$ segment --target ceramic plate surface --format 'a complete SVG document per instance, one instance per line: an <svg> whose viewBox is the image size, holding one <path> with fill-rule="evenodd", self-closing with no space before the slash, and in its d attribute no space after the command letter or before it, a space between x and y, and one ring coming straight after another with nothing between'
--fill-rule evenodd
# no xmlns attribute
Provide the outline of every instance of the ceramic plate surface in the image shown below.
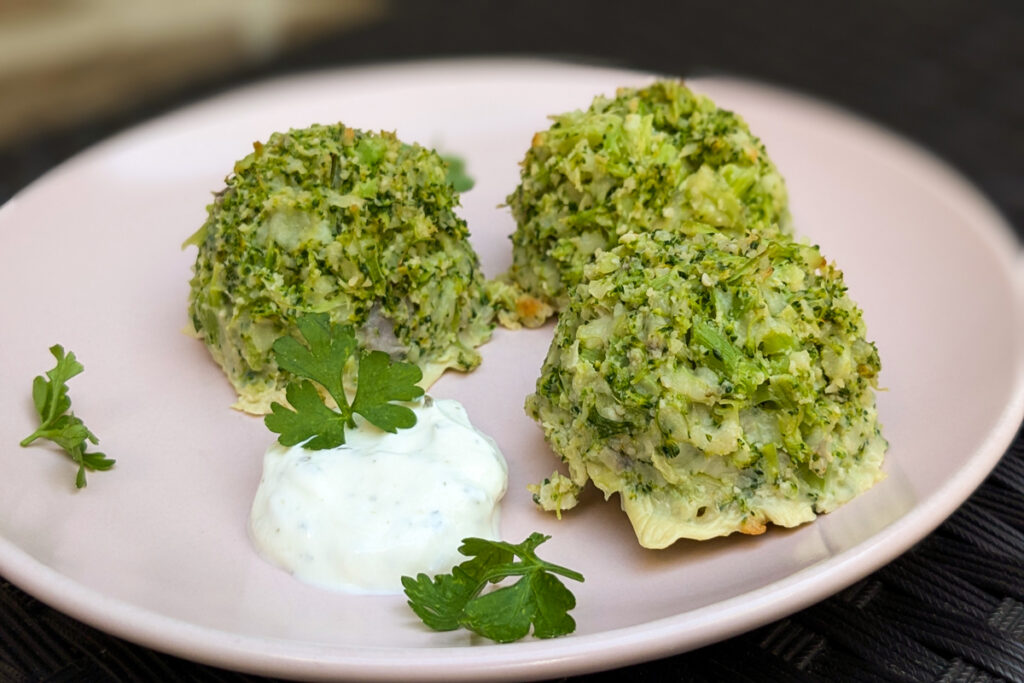
<svg viewBox="0 0 1024 683"><path fill-rule="evenodd" d="M550 473L555 464L538 428L523 411L553 329L497 331L477 372L443 377L431 393L463 401L474 423L498 441L510 464L510 488L503 507L502 537L517 542L535 530L553 535L542 555L582 571L574 636L496 646L459 633L433 633L421 626L399 596L363 597L327 592L305 585L257 557L246 535L247 516L270 435L260 420L232 411L233 392L200 343L182 334L194 249L179 246L204 220L206 205L236 160L275 130L341 120L355 127L382 129L462 157L478 185L463 197L464 213L487 275L496 275L510 263L513 220L500 204L518 182L518 162L548 114L588 106L593 95L653 80L648 74L529 60L476 60L403 64L300 75L253 85L178 111L114 137L52 171L0 209L0 318L3 322L0 394L0 574L62 611L122 637L194 660L266 674L307 678L475 680L559 676L655 658L722 639L816 602L886 563L932 530L968 496L1000 458L1020 423L1024 398L1019 248L1001 218L975 190L936 159L887 132L819 102L770 87L732 79L696 79L690 86L743 115L788 180L796 228L842 268L884 362L878 408L888 441L887 480L845 507L804 527L648 551L640 549L617 503L592 494L561 521L535 510L524 487ZM118 461L113 472L91 474L87 490L74 491L72 464L47 446L20 449L17 442L34 429L31 378L53 366L47 348L55 342L75 351L87 370L70 384L75 410L102 439L102 450Z"/></svg>

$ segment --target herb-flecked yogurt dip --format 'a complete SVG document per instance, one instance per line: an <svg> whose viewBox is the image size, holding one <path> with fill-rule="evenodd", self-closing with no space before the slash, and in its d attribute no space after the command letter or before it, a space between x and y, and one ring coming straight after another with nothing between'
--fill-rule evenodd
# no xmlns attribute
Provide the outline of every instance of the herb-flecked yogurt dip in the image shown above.
<svg viewBox="0 0 1024 683"><path fill-rule="evenodd" d="M427 387L447 369L470 370L481 362L476 348L491 336L494 317L477 256L469 242L467 224L454 211L460 199L448 179L448 166L434 151L400 141L393 134L364 132L338 123L274 133L266 143L255 143L253 152L236 163L223 188L208 207L207 221L185 243L198 247L189 301L191 323L238 393L236 408L256 414L267 413L271 402L283 400L284 379L273 359L270 346L282 334L294 334L296 317L309 312L327 312L333 322L355 325L360 345L417 364L423 372L422 387Z"/></svg>
<svg viewBox="0 0 1024 683"><path fill-rule="evenodd" d="M250 535L261 555L304 581L327 588L356 593L402 593L402 576L445 574L466 558L457 551L467 536L499 540L499 503L507 488L507 464L495 441L472 426L465 408L455 400L426 397L406 405L417 415L415 425L392 433L376 428L360 415L341 446L312 451L300 444L288 448L276 442L265 453L263 472L250 514Z"/></svg>

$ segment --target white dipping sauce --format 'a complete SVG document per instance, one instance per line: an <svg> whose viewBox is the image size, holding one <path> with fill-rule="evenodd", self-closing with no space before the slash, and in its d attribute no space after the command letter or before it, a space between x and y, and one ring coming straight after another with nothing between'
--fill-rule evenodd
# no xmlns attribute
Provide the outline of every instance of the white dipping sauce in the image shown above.
<svg viewBox="0 0 1024 683"><path fill-rule="evenodd" d="M265 454L263 474L252 507L249 530L258 550L267 560L293 573L298 579L323 587L358 593L401 593L400 577L406 575L446 573L466 558L456 551L464 537L498 538L499 503L507 487L507 465L494 440L472 427L465 410L457 401L425 398L411 405L418 419L415 426L390 435L356 416L358 428L346 430L346 445L319 451L273 444Z"/></svg>

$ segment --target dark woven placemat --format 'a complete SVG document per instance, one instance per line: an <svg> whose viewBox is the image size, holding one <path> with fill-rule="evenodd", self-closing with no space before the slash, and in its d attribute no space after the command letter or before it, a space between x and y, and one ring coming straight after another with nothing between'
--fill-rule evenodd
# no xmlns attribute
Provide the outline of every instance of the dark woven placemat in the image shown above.
<svg viewBox="0 0 1024 683"><path fill-rule="evenodd" d="M301 69L389 59L446 55L501 53L561 55L686 75L722 71L771 81L823 97L879 121L941 154L983 189L1010 220L1019 237L1024 230L1024 2L967 1L824 3L805 0L784 3L514 2L459 0L446 3L397 3L387 19L371 27L323 41L226 79L192 86L158 102L128 108L115 117L0 148L0 202L73 153L133 123L247 80ZM783 620L700 650L578 680L813 681L1024 681L1024 435L1018 434L1014 445L982 487L936 531L891 564L831 598ZM0 578L0 681L127 681L144 680L255 681L264 679L215 669L147 650L89 628L45 606Z"/></svg>

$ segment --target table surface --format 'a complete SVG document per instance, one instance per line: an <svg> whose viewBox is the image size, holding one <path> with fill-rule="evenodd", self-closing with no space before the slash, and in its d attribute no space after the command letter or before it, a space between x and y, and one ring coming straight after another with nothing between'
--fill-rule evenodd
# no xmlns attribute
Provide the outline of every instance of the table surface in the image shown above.
<svg viewBox="0 0 1024 683"><path fill-rule="evenodd" d="M382 20L339 36L332 36L231 75L190 86L106 118L0 147L0 203L68 156L125 127L177 106L256 79L306 69L425 57L492 54L549 55L685 75L727 73L772 82L835 102L921 143L959 169L995 202L1019 237L1024 237L1024 94L1024 3L939 1L837 3L799 2L750 4L692 3L671 9L649 2L486 2L459 0L445 4L397 2ZM1024 432L1020 434L990 478L940 528L894 562L833 597L789 617L724 642L670 658L572 680L593 681L615 678L739 681L769 680L1024 681ZM257 681L258 677L214 669L149 650L103 634L49 608L0 578L0 681L141 680Z"/></svg>

